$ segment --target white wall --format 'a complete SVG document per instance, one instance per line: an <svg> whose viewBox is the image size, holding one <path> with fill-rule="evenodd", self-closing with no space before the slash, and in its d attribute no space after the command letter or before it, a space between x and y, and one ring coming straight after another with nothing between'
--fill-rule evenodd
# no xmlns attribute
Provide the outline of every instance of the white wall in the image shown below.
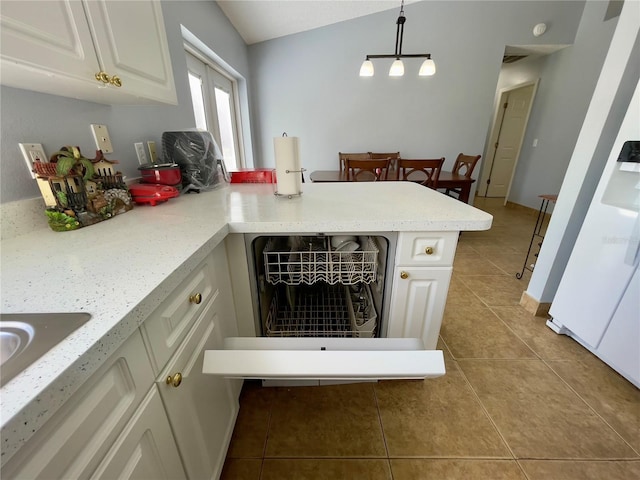
<svg viewBox="0 0 640 480"><path fill-rule="evenodd" d="M640 77L640 2L631 1L625 3L608 51L606 58L577 140L560 190L557 204L553 214L531 279L527 289L527 294L538 301L547 303L552 301L597 185L625 114L629 108L639 108L629 102Z"/></svg>
<svg viewBox="0 0 640 480"><path fill-rule="evenodd" d="M540 72L540 80L508 200L523 205L538 209L540 205L539 194L557 194L561 185L606 55L618 18L604 21L608 2L587 1L574 44L547 57ZM538 147L533 147L533 139L538 139Z"/></svg>
<svg viewBox="0 0 640 480"><path fill-rule="evenodd" d="M115 151L108 158L120 161L119 168L128 177L139 177L137 169L138 164L133 144L140 141L153 140L160 146L162 132L195 127L187 77L186 63L180 26L184 25L221 57L241 76L249 79L249 61L245 43L214 1L181 1L171 0L162 3L179 104L175 106L110 106L1 86L0 119L0 203L40 196L36 183L30 176L18 146L20 142L41 143L48 155L65 145L78 145L86 156L93 157L95 147L89 127L90 123L107 124ZM249 132L247 128L247 152L252 154Z"/></svg>
<svg viewBox="0 0 640 480"><path fill-rule="evenodd" d="M375 60L376 74L373 78L359 78L358 70L366 54L394 53L396 11L389 11L249 46L252 74L256 163L263 166L274 166L273 138L285 131L291 136L299 136L302 167L309 170L338 168L338 151L400 151L405 158L446 157L445 168L451 167L458 152L482 154L492 112L493 100L505 45L542 44L571 44L574 40L584 6L583 2L498 1L494 2L428 1L405 6L406 18L403 53L431 53L438 69L434 77L418 78L419 59L405 62L406 75L401 78L390 78L386 75L390 61ZM539 22L546 22L550 26L544 37L534 38L531 29Z"/></svg>

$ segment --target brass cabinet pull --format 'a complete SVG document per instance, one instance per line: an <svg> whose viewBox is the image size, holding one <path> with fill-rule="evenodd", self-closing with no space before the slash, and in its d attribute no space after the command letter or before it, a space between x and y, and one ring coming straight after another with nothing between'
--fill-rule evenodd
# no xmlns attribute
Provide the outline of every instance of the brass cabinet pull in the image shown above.
<svg viewBox="0 0 640 480"><path fill-rule="evenodd" d="M171 385L176 388L179 387L182 381L182 374L179 372L171 376L171 375L166 378L166 383L167 385Z"/></svg>
<svg viewBox="0 0 640 480"><path fill-rule="evenodd" d="M117 75L109 76L105 71L101 71L95 74L95 79L105 84L109 84L118 87L122 87L122 81Z"/></svg>
<svg viewBox="0 0 640 480"><path fill-rule="evenodd" d="M111 79L109 75L105 72L101 71L95 74L95 79L103 83L107 84L109 83Z"/></svg>
<svg viewBox="0 0 640 480"><path fill-rule="evenodd" d="M189 300L190 303L193 303L198 305L201 303L202 299L202 295L200 293L196 293L198 294L190 295Z"/></svg>
<svg viewBox="0 0 640 480"><path fill-rule="evenodd" d="M434 252L434 248L431 246L427 246L425 249L425 254L430 255L432 255Z"/></svg>
<svg viewBox="0 0 640 480"><path fill-rule="evenodd" d="M405 271L401 271L400 275L401 279L407 279L409 276L409 274Z"/></svg>

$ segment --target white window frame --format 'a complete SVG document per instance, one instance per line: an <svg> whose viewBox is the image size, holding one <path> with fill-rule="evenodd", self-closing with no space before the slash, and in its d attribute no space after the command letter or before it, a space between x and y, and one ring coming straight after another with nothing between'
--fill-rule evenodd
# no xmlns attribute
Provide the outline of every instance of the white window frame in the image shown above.
<svg viewBox="0 0 640 480"><path fill-rule="evenodd" d="M230 88L230 92L232 107L231 115L234 132L234 138L237 168L242 168L246 166L243 135L242 121L237 79L214 61L188 42L184 42L184 46L186 54L188 71L200 75L203 81L203 93L205 97L205 113L208 127L221 149L222 145L216 105L215 92L216 87L226 91ZM195 66L194 61L199 61L204 67L204 71ZM226 80L227 84L223 86L218 76L222 77L222 83ZM190 55L194 59L190 61Z"/></svg>

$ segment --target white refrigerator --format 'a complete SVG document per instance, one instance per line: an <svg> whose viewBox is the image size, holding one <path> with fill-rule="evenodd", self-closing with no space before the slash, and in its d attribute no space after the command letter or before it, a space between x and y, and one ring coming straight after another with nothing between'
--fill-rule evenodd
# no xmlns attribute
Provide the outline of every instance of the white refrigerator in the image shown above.
<svg viewBox="0 0 640 480"><path fill-rule="evenodd" d="M547 323L555 332L571 336L635 385L640 388L640 281L638 271L640 256L640 114L640 94L637 86L579 234L550 309L551 319Z"/></svg>

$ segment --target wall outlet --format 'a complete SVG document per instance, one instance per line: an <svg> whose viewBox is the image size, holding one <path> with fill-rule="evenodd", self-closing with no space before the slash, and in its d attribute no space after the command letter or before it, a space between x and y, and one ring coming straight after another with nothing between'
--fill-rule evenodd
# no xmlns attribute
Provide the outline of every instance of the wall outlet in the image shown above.
<svg viewBox="0 0 640 480"><path fill-rule="evenodd" d="M148 141L147 144L151 163L155 163L157 162L157 158L156 145L154 141Z"/></svg>
<svg viewBox="0 0 640 480"><path fill-rule="evenodd" d="M109 135L106 125L92 124L90 126L92 131L96 146L96 148L104 153L112 153L113 149Z"/></svg>
<svg viewBox="0 0 640 480"><path fill-rule="evenodd" d="M45 153L41 144L33 143L18 143L32 178L36 179L36 175L34 171L33 163L36 161L40 161L44 163L48 163L48 159Z"/></svg>
<svg viewBox="0 0 640 480"><path fill-rule="evenodd" d="M149 163L146 154L143 143L141 142L136 142L138 143L134 143L135 148L138 159L139 164L142 165Z"/></svg>

